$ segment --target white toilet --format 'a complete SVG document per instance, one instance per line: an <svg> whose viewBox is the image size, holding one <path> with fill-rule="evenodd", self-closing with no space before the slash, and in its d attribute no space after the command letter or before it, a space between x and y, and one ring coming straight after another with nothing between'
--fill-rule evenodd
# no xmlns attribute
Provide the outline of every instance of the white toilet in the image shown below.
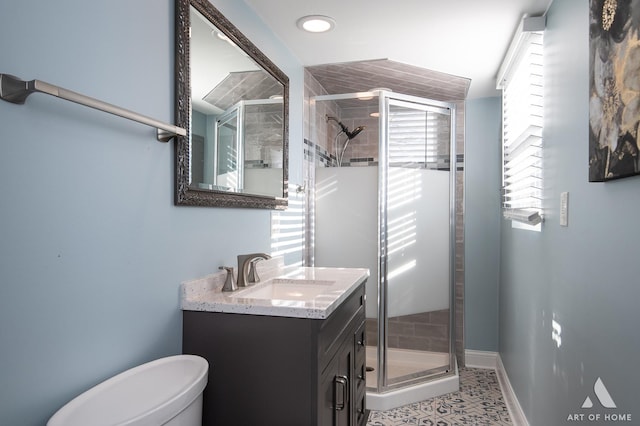
<svg viewBox="0 0 640 426"><path fill-rule="evenodd" d="M207 382L209 364L204 358L192 355L179 355L159 359L136 367L119 374L97 385L75 398L64 406L49 419L47 426L202 426L202 394Z"/></svg>

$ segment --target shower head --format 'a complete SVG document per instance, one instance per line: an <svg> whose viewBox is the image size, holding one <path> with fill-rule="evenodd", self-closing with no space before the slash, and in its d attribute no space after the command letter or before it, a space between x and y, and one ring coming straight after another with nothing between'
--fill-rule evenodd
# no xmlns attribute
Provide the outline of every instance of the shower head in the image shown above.
<svg viewBox="0 0 640 426"><path fill-rule="evenodd" d="M345 131L345 133L349 139L353 139L354 138L361 132L365 129L365 126L357 126L353 131L349 132L350 131Z"/></svg>
<svg viewBox="0 0 640 426"><path fill-rule="evenodd" d="M333 121L337 123L340 127L342 131L348 138L350 140L356 137L361 131L365 129L365 126L360 126L356 127L353 131L349 131L348 127L347 127L341 122L336 118L331 116L326 116L327 123L329 121Z"/></svg>

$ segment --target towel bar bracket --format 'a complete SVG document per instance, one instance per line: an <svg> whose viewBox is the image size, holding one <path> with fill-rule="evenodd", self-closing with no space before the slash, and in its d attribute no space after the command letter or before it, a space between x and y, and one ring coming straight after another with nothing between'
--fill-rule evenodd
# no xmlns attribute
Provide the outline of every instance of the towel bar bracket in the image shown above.
<svg viewBox="0 0 640 426"><path fill-rule="evenodd" d="M24 81L12 75L0 73L0 99L17 104L24 104L27 98L30 94L38 92L47 94L86 106L109 113L157 128L157 139L161 142L167 142L177 135L186 136L186 130L180 127L162 122L126 109L47 83L39 80Z"/></svg>
<svg viewBox="0 0 640 426"><path fill-rule="evenodd" d="M26 99L34 91L29 88L29 82L23 81L13 76L6 74L0 74L0 98L6 101L17 104L24 104Z"/></svg>

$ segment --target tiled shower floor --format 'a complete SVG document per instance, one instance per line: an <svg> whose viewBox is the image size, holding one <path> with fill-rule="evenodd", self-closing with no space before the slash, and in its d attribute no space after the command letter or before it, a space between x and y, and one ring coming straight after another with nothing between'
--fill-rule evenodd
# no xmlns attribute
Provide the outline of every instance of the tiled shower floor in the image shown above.
<svg viewBox="0 0 640 426"><path fill-rule="evenodd" d="M385 426L408 425L431 426L475 425L489 426L512 425L496 375L495 371L485 369L459 368L460 387L459 391L386 411L371 411L367 426Z"/></svg>

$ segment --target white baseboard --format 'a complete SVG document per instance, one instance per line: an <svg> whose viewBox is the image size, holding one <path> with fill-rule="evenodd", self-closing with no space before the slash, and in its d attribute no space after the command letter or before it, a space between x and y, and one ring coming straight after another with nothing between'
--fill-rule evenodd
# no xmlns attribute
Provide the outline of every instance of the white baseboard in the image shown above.
<svg viewBox="0 0 640 426"><path fill-rule="evenodd" d="M529 426L529 424L510 383L509 379L499 354L497 354L496 361L496 373L511 419L514 426Z"/></svg>
<svg viewBox="0 0 640 426"><path fill-rule="evenodd" d="M473 368L491 369L496 370L497 364L496 360L498 355L497 352L484 351L474 350L465 350L465 366Z"/></svg>

